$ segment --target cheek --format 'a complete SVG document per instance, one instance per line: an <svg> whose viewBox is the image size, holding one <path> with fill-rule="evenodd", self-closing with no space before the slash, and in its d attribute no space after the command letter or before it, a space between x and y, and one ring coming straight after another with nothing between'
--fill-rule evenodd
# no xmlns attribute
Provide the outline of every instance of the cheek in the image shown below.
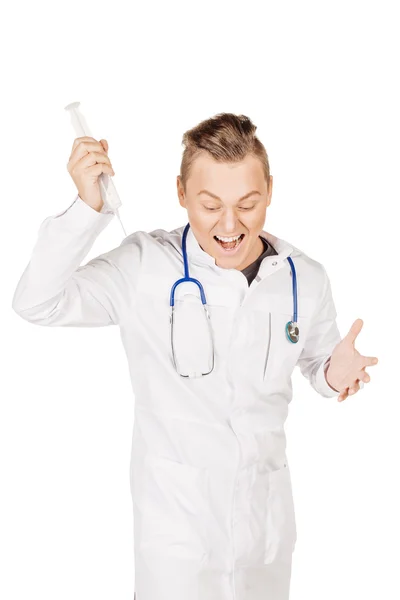
<svg viewBox="0 0 400 600"><path fill-rule="evenodd" d="M242 213L241 220L249 229L261 231L265 222L266 212L265 208L254 211L250 211L247 213Z"/></svg>
<svg viewBox="0 0 400 600"><path fill-rule="evenodd" d="M211 212L209 214L205 213L201 215L194 213L188 213L188 219L191 224L191 228L194 234L197 239L205 241L210 239L211 232L215 226L217 220L216 215Z"/></svg>
<svg viewBox="0 0 400 600"><path fill-rule="evenodd" d="M261 220L258 218L252 218L254 219L249 219L245 221L243 221L243 223L248 230L250 235L254 237L258 237L263 229L263 227L265 220Z"/></svg>
<svg viewBox="0 0 400 600"><path fill-rule="evenodd" d="M257 212L255 215L255 219L258 227L262 228L265 222L266 214L266 210L264 206L261 210L257 211Z"/></svg>

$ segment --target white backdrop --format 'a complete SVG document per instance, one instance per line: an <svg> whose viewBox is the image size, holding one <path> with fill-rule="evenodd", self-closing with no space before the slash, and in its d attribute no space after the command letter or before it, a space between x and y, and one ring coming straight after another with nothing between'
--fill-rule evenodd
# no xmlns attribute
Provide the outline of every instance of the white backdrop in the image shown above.
<svg viewBox="0 0 400 600"><path fill-rule="evenodd" d="M77 193L66 167L75 135L65 105L78 100L96 139L106 138L115 174L114 181L123 203L120 213L128 234L137 230L172 229L186 223L187 212L177 203L176 180L182 154L182 132L219 112L245 113L258 126L257 135L266 146L274 179L273 196L263 228L295 245L325 266L331 281L341 334L345 335L356 317L365 321L356 346L361 353L379 357L379 364L368 369L372 381L343 403L318 396L296 367L293 377L294 394L286 426L299 538L293 559L291 600L399 599L399 478L398 304L399 141L398 32L397 3L385 1L221 2L71 2L67 5L40 1L21 2L3 9L1 44L3 80L0 157L3 174L3 203L0 240L4 281L0 303L4 318L1 338L0 495L0 597L9 600L32 598L66 600L133 600L134 587L133 521L129 483L129 465L134 403L126 360L117 327L87 328L39 327L21 320L10 307L14 290L31 253L41 221L69 206ZM96 241L84 262L120 244L124 233L115 218Z"/></svg>

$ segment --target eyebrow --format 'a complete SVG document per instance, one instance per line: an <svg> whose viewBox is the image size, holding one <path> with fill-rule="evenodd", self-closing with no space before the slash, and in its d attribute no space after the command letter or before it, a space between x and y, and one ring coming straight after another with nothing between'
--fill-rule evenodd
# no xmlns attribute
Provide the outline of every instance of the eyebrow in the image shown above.
<svg viewBox="0 0 400 600"><path fill-rule="evenodd" d="M245 195L243 197L239 198L238 202L242 201L255 194L258 194L260 197L261 195L260 191L254 190L252 191L251 191ZM196 195L205 194L206 194L217 200L221 201L221 199L217 196L211 192L207 190L202 190Z"/></svg>

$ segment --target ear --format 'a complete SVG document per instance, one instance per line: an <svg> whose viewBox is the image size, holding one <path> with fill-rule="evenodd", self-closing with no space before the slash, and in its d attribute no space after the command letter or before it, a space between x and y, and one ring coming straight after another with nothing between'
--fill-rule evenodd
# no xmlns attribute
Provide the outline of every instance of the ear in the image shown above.
<svg viewBox="0 0 400 600"><path fill-rule="evenodd" d="M185 196L181 179L180 175L178 175L177 178L177 191L179 202L182 207L186 207Z"/></svg>
<svg viewBox="0 0 400 600"><path fill-rule="evenodd" d="M273 185L273 177L274 176L270 175L270 179L269 188L267 196L267 206L268 208L271 202Z"/></svg>

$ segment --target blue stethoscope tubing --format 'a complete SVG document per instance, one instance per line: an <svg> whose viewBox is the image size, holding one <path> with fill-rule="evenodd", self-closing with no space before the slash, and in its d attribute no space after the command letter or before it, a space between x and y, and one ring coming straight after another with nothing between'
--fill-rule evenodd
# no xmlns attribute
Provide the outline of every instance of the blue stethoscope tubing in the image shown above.
<svg viewBox="0 0 400 600"><path fill-rule="evenodd" d="M197 285L199 289L202 303L203 305L207 305L206 298L202 284L197 279L190 277L189 272L186 243L187 234L190 226L189 222L185 227L182 237L182 252L184 264L184 277L176 281L171 288L170 299L170 306L174 308L175 290L180 283L187 282L191 282ZM299 339L299 330L297 322L297 283L296 270L293 261L290 257L286 257L290 265L292 274L293 311L293 321L290 321L286 324L285 329L286 336L289 341L293 343L297 343Z"/></svg>

